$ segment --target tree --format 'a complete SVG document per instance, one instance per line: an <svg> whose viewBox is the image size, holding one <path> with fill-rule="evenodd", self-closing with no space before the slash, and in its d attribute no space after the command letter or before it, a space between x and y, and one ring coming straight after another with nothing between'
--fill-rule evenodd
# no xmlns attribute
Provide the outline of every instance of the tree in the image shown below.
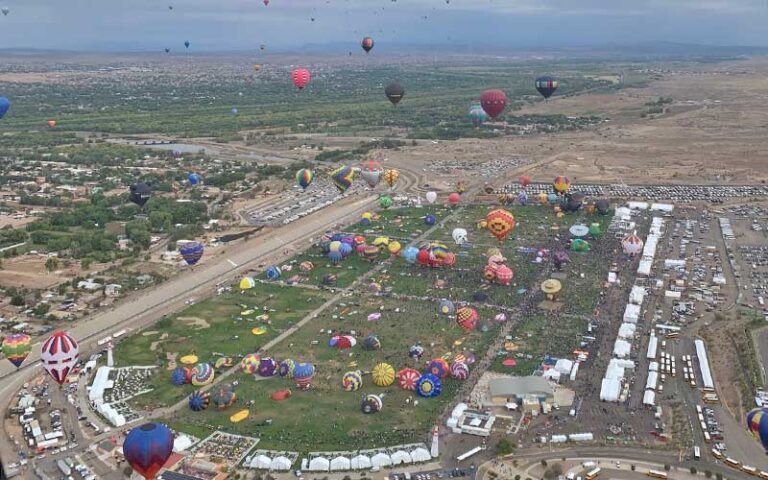
<svg viewBox="0 0 768 480"><path fill-rule="evenodd" d="M561 464L557 463L550 467L545 470L544 475L545 480L554 480L558 478L563 472Z"/></svg>
<svg viewBox="0 0 768 480"><path fill-rule="evenodd" d="M666 471L670 471L671 467L669 464L665 464L664 466L664 470Z"/></svg>
<svg viewBox="0 0 768 480"><path fill-rule="evenodd" d="M45 265L45 267L48 272L52 272L53 271L58 267L59 263L58 259L54 257L50 257L46 260Z"/></svg>
<svg viewBox="0 0 768 480"><path fill-rule="evenodd" d="M542 459L541 462L540 462L543 467L547 467L548 464L546 460L544 459Z"/></svg>
<svg viewBox="0 0 768 480"><path fill-rule="evenodd" d="M704 474L706 478L711 478L713 474L712 471L708 470L706 470L705 469Z"/></svg>
<svg viewBox="0 0 768 480"><path fill-rule="evenodd" d="M496 446L496 451L497 455L507 455L513 451L513 447L511 443L507 438L502 438L497 441Z"/></svg>
<svg viewBox="0 0 768 480"><path fill-rule="evenodd" d="M18 294L16 294L11 297L11 305L16 306L23 306L25 305L25 301L23 297Z"/></svg>
<svg viewBox="0 0 768 480"><path fill-rule="evenodd" d="M130 466L126 466L123 470L123 475L126 477L130 478L133 472L133 470Z"/></svg>
<svg viewBox="0 0 768 480"><path fill-rule="evenodd" d="M697 470L696 467L692 466L691 468L690 466L690 470L689 468L691 474L695 475L697 474Z"/></svg>
<svg viewBox="0 0 768 480"><path fill-rule="evenodd" d="M92 259L88 258L83 258L80 263L82 269L85 270L89 269L90 266L92 262Z"/></svg>
<svg viewBox="0 0 768 480"><path fill-rule="evenodd" d="M715 474L715 476L716 480L721 480L723 479L723 475L719 472Z"/></svg>
<svg viewBox="0 0 768 480"><path fill-rule="evenodd" d="M518 474L516 474L514 478L514 480L520 480L521 478L522 477Z"/></svg>

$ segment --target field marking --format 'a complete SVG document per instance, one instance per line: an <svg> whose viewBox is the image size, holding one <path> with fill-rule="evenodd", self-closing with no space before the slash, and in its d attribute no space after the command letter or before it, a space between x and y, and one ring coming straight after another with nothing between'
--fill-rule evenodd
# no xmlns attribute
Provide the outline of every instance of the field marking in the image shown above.
<svg viewBox="0 0 768 480"><path fill-rule="evenodd" d="M238 267L238 264L237 264L233 261L231 259L227 259L228 262L234 267Z"/></svg>

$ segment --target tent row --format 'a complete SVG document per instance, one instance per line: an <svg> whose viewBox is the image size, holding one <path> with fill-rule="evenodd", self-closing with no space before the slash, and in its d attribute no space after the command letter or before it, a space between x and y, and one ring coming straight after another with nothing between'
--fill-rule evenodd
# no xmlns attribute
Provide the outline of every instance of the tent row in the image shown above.
<svg viewBox="0 0 768 480"><path fill-rule="evenodd" d="M411 450L401 449L394 450L390 453L383 452L379 452L369 456L361 453L351 457L343 455L339 455L332 457L321 455L317 455L313 456L309 459L302 460L302 470L314 472L321 472L371 469L415 463L429 462L432 458L429 451L424 446L419 446Z"/></svg>

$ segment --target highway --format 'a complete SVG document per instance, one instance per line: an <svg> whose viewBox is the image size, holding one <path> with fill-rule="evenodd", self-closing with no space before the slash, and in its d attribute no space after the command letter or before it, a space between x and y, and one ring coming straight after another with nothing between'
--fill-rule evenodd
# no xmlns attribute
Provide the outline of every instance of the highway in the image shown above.
<svg viewBox="0 0 768 480"><path fill-rule="evenodd" d="M97 340L125 328L135 329L151 324L162 316L181 309L190 298L201 298L210 294L215 284L231 281L247 270L256 268L272 255L282 255L283 250L290 247L304 247L309 239L323 233L338 223L347 221L368 208L376 201L375 195L362 198L351 198L295 222L229 247L228 251L195 268L193 272L184 273L118 304L110 310L97 313L74 324L68 331L80 342L80 353L82 359L95 350ZM42 342L36 342L23 368L16 371L8 361L0 363L0 397L3 409L20 387L40 373L40 346ZM0 437L0 459L4 465L19 461L5 435Z"/></svg>

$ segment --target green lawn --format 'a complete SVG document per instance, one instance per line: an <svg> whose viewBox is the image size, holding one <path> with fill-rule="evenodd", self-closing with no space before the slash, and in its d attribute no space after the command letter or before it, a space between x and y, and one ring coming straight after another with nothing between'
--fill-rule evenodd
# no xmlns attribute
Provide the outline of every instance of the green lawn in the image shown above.
<svg viewBox="0 0 768 480"><path fill-rule="evenodd" d="M151 329L125 339L115 346L114 352L116 365L160 365L159 369L150 382L155 388L153 393L136 397L134 404L141 409L170 405L182 399L195 389L190 385L178 387L171 384L166 353L178 354L178 358L186 354L195 353L201 361L213 363L219 356L213 352L235 357L254 352L270 340L305 316L310 311L320 306L326 299L326 293L284 286L259 284L256 288L243 292L222 295L189 307L176 315L161 320ZM246 309L261 309L265 306L276 311L270 314L268 322L254 320L263 310L247 316L239 315ZM255 337L250 331L257 326L266 326L267 333ZM195 324L194 319L204 320L210 326L204 329L201 324ZM160 341L162 334L167 334L167 339ZM155 342L159 342L154 350L150 349Z"/></svg>

